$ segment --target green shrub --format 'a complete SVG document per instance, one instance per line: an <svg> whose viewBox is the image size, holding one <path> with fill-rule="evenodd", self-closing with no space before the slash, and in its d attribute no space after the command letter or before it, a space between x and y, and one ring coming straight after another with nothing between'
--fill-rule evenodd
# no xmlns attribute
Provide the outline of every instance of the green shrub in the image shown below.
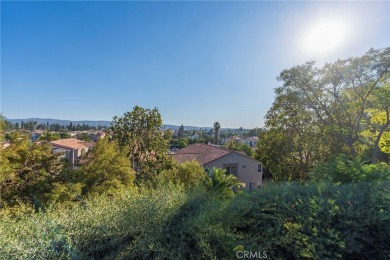
<svg viewBox="0 0 390 260"><path fill-rule="evenodd" d="M97 196L87 201L69 205L55 204L43 211L35 212L30 208L22 207L11 212L6 210L0 211L0 259L20 258L25 259L202 259L237 259L236 252L242 250L257 252L265 251L269 259L387 259L390 253L390 187L388 182L378 183L363 182L340 185L322 182L304 185L293 183L271 185L255 191L239 193L234 197L221 197L217 193L198 188L184 190L182 185L165 184L156 189L139 189L125 190L112 195Z"/></svg>
<svg viewBox="0 0 390 260"><path fill-rule="evenodd" d="M286 184L279 186L270 186L255 192L235 197L222 222L236 232L241 235L243 239L237 239L237 245L243 245L246 251L267 251L267 255L272 259L359 259L386 259L390 253L390 208L389 183L380 184L366 183L360 183L337 186L331 183L318 183L306 185L294 184Z"/></svg>
<svg viewBox="0 0 390 260"><path fill-rule="evenodd" d="M157 231L162 230L162 225L171 217L185 198L185 193L177 188L167 187L164 189L139 191L135 190L125 191L115 196L98 196L88 201L66 207L60 204L54 205L38 213L24 209L10 213L6 211L0 212L0 231L0 258L7 259L15 258L28 259L66 259L70 258L85 259L114 258L134 246L138 248L144 247L144 251L153 246L148 243Z"/></svg>
<svg viewBox="0 0 390 260"><path fill-rule="evenodd" d="M183 185L187 188L192 187L199 185L204 178L206 174L203 167L196 161L189 161L179 164L175 164L173 168L168 170L163 171L158 178L157 182L171 182L177 184Z"/></svg>
<svg viewBox="0 0 390 260"><path fill-rule="evenodd" d="M381 181L390 179L390 165L383 163L371 164L367 164L360 158L349 159L346 155L341 155L330 161L324 163L320 165L311 173L310 178L313 180L323 180L330 181L336 183L352 183L362 181Z"/></svg>

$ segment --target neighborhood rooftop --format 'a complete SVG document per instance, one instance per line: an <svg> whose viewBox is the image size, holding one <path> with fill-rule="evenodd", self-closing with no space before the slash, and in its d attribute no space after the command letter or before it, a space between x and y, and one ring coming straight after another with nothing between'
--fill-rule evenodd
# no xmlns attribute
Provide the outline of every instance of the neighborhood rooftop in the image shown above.
<svg viewBox="0 0 390 260"><path fill-rule="evenodd" d="M92 146L91 143L82 141L78 139L74 138L69 138L65 139L62 139L54 141L49 142L53 145L65 148L74 149L81 149L88 148Z"/></svg>
<svg viewBox="0 0 390 260"><path fill-rule="evenodd" d="M224 148L219 147L214 145L210 145L199 143L197 143L184 148L177 151L172 155L177 162L182 163L187 161L196 160L202 165L206 164L217 159L234 152L234 151Z"/></svg>

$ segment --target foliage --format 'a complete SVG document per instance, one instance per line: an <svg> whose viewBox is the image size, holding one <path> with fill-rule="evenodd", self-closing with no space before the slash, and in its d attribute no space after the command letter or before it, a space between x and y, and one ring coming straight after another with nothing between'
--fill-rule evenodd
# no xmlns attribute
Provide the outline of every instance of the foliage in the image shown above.
<svg viewBox="0 0 390 260"><path fill-rule="evenodd" d="M85 159L87 162L78 169L77 173L79 177L79 181L83 187L83 194L97 193L101 194L104 192L112 192L116 189L133 187L134 183L135 174L127 158L126 153L120 150L118 144L114 141L110 142L107 137L106 137L99 140L93 151Z"/></svg>
<svg viewBox="0 0 390 260"><path fill-rule="evenodd" d="M372 163L376 163L379 149L384 153L390 154L390 84L375 88L372 93L372 97L370 98L371 106L366 111L368 114L369 120L368 118L369 125L371 129L367 130L368 133L372 133L373 145L372 159Z"/></svg>
<svg viewBox="0 0 390 260"><path fill-rule="evenodd" d="M174 214L185 198L185 194L178 188L166 187L165 189L155 190L124 190L114 196L97 196L90 200L76 204L71 207L58 204L49 207L44 211L35 213L27 208L22 208L17 212L0 212L1 223L0 224L0 258L10 259L14 258L29 259L33 258L44 259L79 259L126 258L122 254L141 254L147 251L153 252L156 235L162 230L167 220Z"/></svg>
<svg viewBox="0 0 390 260"><path fill-rule="evenodd" d="M230 174L226 174L226 169L213 168L213 169L205 179L204 182L205 185L207 190L210 191L214 192L219 195L228 197L234 195L234 191L239 188L241 187L245 187L245 184L240 181L234 176Z"/></svg>
<svg viewBox="0 0 390 260"><path fill-rule="evenodd" d="M46 141L54 141L60 139L61 137L59 133L45 132L39 137L39 140Z"/></svg>
<svg viewBox="0 0 390 260"><path fill-rule="evenodd" d="M235 250L265 251L270 259L386 259L389 253L390 235L390 192L388 183L379 184L359 182L354 184L338 185L320 182L303 185L291 183L279 185L271 185L251 192L241 193L233 198L222 198L214 193L197 189L186 192L178 186L168 184L157 189L123 190L113 196L98 196L76 204L71 207L58 204L49 207L44 211L36 212L22 207L18 212L0 211L0 255L5 258L84 259L237 259Z"/></svg>
<svg viewBox="0 0 390 260"><path fill-rule="evenodd" d="M178 138L180 139L185 137L185 132L184 127L185 126L181 125L178 130Z"/></svg>
<svg viewBox="0 0 390 260"><path fill-rule="evenodd" d="M338 61L327 64L320 68L315 67L314 61L282 71L278 78L283 84L275 89L276 96L275 101L266 116L265 127L260 135L257 152L255 157L265 165L277 180L306 180L309 172L317 165L339 154L346 154L353 157L367 155L367 150L371 150L372 163L376 162L379 143L382 134L388 127L385 121L379 124L375 123L375 115L372 111L379 111L382 116L388 111L390 102L387 87L390 79L389 66L390 47L380 50L372 49L362 56ZM376 141L367 143L367 137L361 134L368 128L369 123L374 130ZM371 119L368 124L366 118L370 116L368 111L371 111Z"/></svg>
<svg viewBox="0 0 390 260"><path fill-rule="evenodd" d="M175 184L180 184L187 188L196 186L200 184L204 179L206 174L202 166L196 161L189 161L179 164L175 164L173 168L162 172L160 181L167 182L165 181L171 182Z"/></svg>
<svg viewBox="0 0 390 260"><path fill-rule="evenodd" d="M77 136L77 138L83 141L89 142L90 140L91 142L91 139L89 135L89 134L84 132Z"/></svg>
<svg viewBox="0 0 390 260"><path fill-rule="evenodd" d="M221 126L219 122L215 122L213 125L214 129L214 143L218 145L219 143L219 133Z"/></svg>
<svg viewBox="0 0 390 260"><path fill-rule="evenodd" d="M358 258L369 259L385 259L390 252L388 245L390 241L390 208L389 183L378 184L359 182L361 183L337 186L333 184L321 182L316 184L302 185L291 183L280 185L271 185L254 192L235 197L228 211L224 216L223 225L228 225L242 236L236 243L243 246L247 251L266 251L268 256L272 259L354 259Z"/></svg>
<svg viewBox="0 0 390 260"><path fill-rule="evenodd" d="M189 145L188 141L189 140L185 138L181 138L179 139L171 139L170 144L171 146L176 147L180 149L188 146Z"/></svg>
<svg viewBox="0 0 390 260"><path fill-rule="evenodd" d="M231 150L240 151L246 152L245 153L246 155L251 156L253 155L253 152L250 146L244 143L242 143L232 140L231 140L225 144L225 147Z"/></svg>
<svg viewBox="0 0 390 260"><path fill-rule="evenodd" d="M145 109L136 105L133 110L133 111L125 113L122 117L114 117L110 129L113 139L117 141L120 147L128 149L128 157L132 166L136 173L137 181L147 180L152 178L152 176L165 169L169 169L172 165L172 158L168 155L169 143L171 136L170 131L161 131L162 123L161 116L157 108L151 109Z"/></svg>
<svg viewBox="0 0 390 260"><path fill-rule="evenodd" d="M38 207L46 200L47 194L51 191L53 181L61 171L63 165L60 161L57 155L52 152L50 145L46 144L41 144L31 143L28 137L16 134L11 141L10 146L1 151L0 156L0 188L1 192L0 203L4 205L15 205L20 201L33 203Z"/></svg>
<svg viewBox="0 0 390 260"><path fill-rule="evenodd" d="M361 181L379 181L390 180L390 166L384 163L374 164L367 164L363 162L361 158L349 158L345 155L340 155L334 159L324 163L316 167L311 174L311 179L316 180L324 180L333 182L338 184L343 183L353 183Z"/></svg>

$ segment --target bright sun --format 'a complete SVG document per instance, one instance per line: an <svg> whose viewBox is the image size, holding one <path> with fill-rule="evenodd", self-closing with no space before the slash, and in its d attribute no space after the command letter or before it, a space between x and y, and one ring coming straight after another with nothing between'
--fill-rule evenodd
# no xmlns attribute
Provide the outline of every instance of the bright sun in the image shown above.
<svg viewBox="0 0 390 260"><path fill-rule="evenodd" d="M303 46L306 51L312 54L326 54L342 46L345 40L347 31L345 22L334 20L322 21L309 28L305 35L303 39Z"/></svg>

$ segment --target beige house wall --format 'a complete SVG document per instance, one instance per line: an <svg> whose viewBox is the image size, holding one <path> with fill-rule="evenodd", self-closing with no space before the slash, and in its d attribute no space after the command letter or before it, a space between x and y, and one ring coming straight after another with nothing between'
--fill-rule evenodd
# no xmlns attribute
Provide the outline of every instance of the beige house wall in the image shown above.
<svg viewBox="0 0 390 260"><path fill-rule="evenodd" d="M241 181L245 183L246 189L250 189L250 183L252 183L252 188L254 189L262 185L262 172L258 172L258 168L259 162L247 156L234 152L209 163L208 163L203 166L206 169L212 169L213 167L225 169L227 165L237 165L237 172L236 177Z"/></svg>

